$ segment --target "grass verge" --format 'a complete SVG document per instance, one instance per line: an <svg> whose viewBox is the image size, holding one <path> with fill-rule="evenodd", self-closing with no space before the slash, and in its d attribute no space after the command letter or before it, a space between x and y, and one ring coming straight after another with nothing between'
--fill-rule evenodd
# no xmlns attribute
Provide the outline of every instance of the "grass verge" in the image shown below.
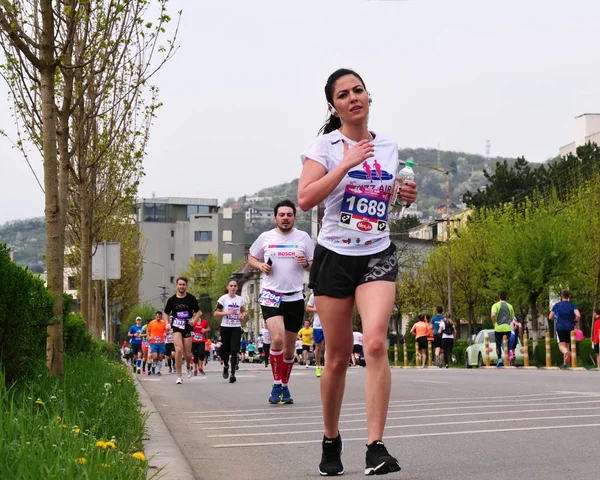
<svg viewBox="0 0 600 480"><path fill-rule="evenodd" d="M137 392L123 363L81 355L74 357L65 357L65 374L63 379L50 378L45 370L33 381L6 389L4 379L0 372L0 444L0 478L24 479L145 479L148 467L142 452L142 438L145 418L140 410Z"/></svg>

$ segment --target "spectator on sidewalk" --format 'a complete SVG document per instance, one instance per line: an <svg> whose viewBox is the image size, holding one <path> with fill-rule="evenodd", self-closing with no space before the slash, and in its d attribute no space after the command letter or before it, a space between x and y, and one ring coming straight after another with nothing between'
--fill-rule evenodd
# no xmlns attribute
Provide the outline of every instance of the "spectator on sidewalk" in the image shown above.
<svg viewBox="0 0 600 480"><path fill-rule="evenodd" d="M491 318L494 325L496 349L498 360L497 366L503 366L502 356L503 342L503 336L507 335L507 341L510 337L511 331L511 323L515 316L513 306L506 302L507 294L504 290L499 293L499 301L492 306L491 313Z"/></svg>
<svg viewBox="0 0 600 480"><path fill-rule="evenodd" d="M596 355L596 364L599 369L600 367L600 306L595 307L595 320L593 326L592 340L594 348L594 351Z"/></svg>
<svg viewBox="0 0 600 480"><path fill-rule="evenodd" d="M559 349L563 355L563 368L567 368L570 364L571 357L570 346L570 332L573 331L581 316L577 307L570 300L570 294L569 290L565 289L561 291L561 300L554 305L549 315L549 321L555 320L555 329L559 344Z"/></svg>

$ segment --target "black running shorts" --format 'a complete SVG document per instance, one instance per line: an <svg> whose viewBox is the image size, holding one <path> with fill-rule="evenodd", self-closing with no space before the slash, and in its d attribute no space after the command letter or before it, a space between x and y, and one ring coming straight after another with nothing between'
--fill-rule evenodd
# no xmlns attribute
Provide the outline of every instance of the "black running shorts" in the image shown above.
<svg viewBox="0 0 600 480"><path fill-rule="evenodd" d="M177 333L182 334L182 338L190 338L192 333L192 328L190 325L190 328L180 329L181 328L172 327L172 332L173 334Z"/></svg>
<svg viewBox="0 0 600 480"><path fill-rule="evenodd" d="M309 286L313 291L315 296L327 296L337 298L345 298L354 296L356 288L360 285L375 281L386 281L395 282L398 272L398 262L396 256L396 247L392 242L389 247L381 252L369 255L359 256L340 255L320 245L315 248L313 262L310 273Z"/></svg>
<svg viewBox="0 0 600 480"><path fill-rule="evenodd" d="M559 343L565 343L570 344L570 333L572 333L568 330L557 330L556 332L557 334Z"/></svg>
<svg viewBox="0 0 600 480"><path fill-rule="evenodd" d="M142 353L142 347L141 343L137 344L135 343L133 343L131 344L132 348L132 353L134 356L140 353Z"/></svg>
<svg viewBox="0 0 600 480"><path fill-rule="evenodd" d="M434 334L433 348L441 348L442 346L442 334L436 334L435 336Z"/></svg>
<svg viewBox="0 0 600 480"><path fill-rule="evenodd" d="M428 349L428 341L426 336L423 336L416 339L418 346L419 350L424 350Z"/></svg>
<svg viewBox="0 0 600 480"><path fill-rule="evenodd" d="M278 308L261 306L263 317L265 321L272 317L283 316L284 320L284 327L286 331L297 333L302 327L304 319L304 314L305 304L303 299L295 301L287 302L282 301Z"/></svg>

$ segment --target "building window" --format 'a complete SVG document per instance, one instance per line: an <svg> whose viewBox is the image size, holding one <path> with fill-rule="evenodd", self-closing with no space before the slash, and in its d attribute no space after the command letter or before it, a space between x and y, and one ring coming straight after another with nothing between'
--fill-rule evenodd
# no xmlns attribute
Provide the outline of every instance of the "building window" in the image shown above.
<svg viewBox="0 0 600 480"><path fill-rule="evenodd" d="M194 234L194 240L197 241L212 241L212 231L195 231Z"/></svg>
<svg viewBox="0 0 600 480"><path fill-rule="evenodd" d="M232 212L233 214L232 208L224 208L223 211L223 219L232 219Z"/></svg>
<svg viewBox="0 0 600 480"><path fill-rule="evenodd" d="M76 290L77 288L76 282L76 278L72 276L69 276L68 279L68 290Z"/></svg>
<svg viewBox="0 0 600 480"><path fill-rule="evenodd" d="M143 205L144 216L144 221L149 222L166 222L166 204L162 203L147 203Z"/></svg>
<svg viewBox="0 0 600 480"><path fill-rule="evenodd" d="M203 262L205 262L207 259L209 254L194 254L194 259L198 260L199 259Z"/></svg>
<svg viewBox="0 0 600 480"><path fill-rule="evenodd" d="M223 230L222 234L224 243L225 242L231 242L232 240L232 231L230 230Z"/></svg>
<svg viewBox="0 0 600 480"><path fill-rule="evenodd" d="M174 237L175 232L176 231L172 230L171 230L170 234L171 232L171 237Z"/></svg>
<svg viewBox="0 0 600 480"><path fill-rule="evenodd" d="M170 276L170 283L173 284L174 284L174 276Z"/></svg>
<svg viewBox="0 0 600 480"><path fill-rule="evenodd" d="M175 255L176 254L172 253L170 255L170 260L173 261L175 260Z"/></svg>
<svg viewBox="0 0 600 480"><path fill-rule="evenodd" d="M232 254L230 253L224 253L222 256L222 263L225 264L231 264L232 262Z"/></svg>

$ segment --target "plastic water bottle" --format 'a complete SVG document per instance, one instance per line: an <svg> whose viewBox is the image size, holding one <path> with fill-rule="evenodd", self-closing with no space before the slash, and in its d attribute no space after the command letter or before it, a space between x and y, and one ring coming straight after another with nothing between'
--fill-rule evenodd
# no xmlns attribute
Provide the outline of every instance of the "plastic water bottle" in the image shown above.
<svg viewBox="0 0 600 480"><path fill-rule="evenodd" d="M402 186L407 182L414 181L414 169L413 171L414 161L408 160L403 168L398 171L394 185L390 205L390 210L388 218L391 220L399 220L404 216L406 211L410 206L411 204L402 200L400 196Z"/></svg>

